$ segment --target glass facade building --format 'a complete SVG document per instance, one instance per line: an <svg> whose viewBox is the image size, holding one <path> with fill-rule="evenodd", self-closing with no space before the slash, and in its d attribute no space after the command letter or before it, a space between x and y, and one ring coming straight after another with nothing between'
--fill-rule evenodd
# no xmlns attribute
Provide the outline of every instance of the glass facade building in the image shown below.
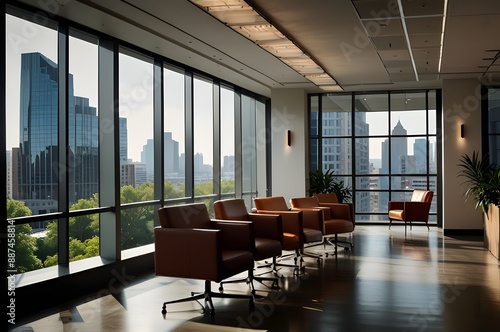
<svg viewBox="0 0 500 332"><path fill-rule="evenodd" d="M57 211L59 190L59 185L62 174L68 173L69 183L68 195L70 204L77 202L81 198L89 198L98 191L98 136L98 120L96 108L89 105L88 98L75 96L73 92L73 75L69 74L68 85L68 148L68 167L59 164L59 148L58 135L59 127L58 102L58 68L57 64L42 54L37 52L22 54L21 65L20 130L19 160L18 164L17 195L12 198L24 201L34 214L43 214Z"/></svg>

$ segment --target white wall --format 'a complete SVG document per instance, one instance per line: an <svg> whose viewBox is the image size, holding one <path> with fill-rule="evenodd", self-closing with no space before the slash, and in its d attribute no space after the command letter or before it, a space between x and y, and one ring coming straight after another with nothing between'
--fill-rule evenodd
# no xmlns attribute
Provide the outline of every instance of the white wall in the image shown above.
<svg viewBox="0 0 500 332"><path fill-rule="evenodd" d="M307 94L305 90L301 89L273 89L271 93L271 99L272 119L271 123L272 147L272 196L284 196L288 204L290 198L297 197L302 197L306 195L305 180L308 153L307 144ZM287 130L291 130L291 146L287 146L286 135Z"/></svg>
<svg viewBox="0 0 500 332"><path fill-rule="evenodd" d="M443 230L483 229L482 214L480 210L475 210L473 201L465 203L463 195L466 187L462 185L463 179L456 176L460 169L457 165L461 156L465 154L471 155L475 151L481 151L481 116L480 93L480 82L475 79L462 79L458 80L443 80L443 87L443 160L443 194ZM465 126L465 138L460 137L460 124Z"/></svg>

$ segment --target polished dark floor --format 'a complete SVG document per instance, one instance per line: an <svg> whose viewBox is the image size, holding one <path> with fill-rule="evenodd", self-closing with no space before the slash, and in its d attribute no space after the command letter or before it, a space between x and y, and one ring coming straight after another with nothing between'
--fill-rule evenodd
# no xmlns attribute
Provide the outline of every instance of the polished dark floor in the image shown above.
<svg viewBox="0 0 500 332"><path fill-rule="evenodd" d="M279 271L284 275L280 281L281 291L271 291L256 282L259 293L263 298L257 300L255 310L251 313L245 300L214 299L216 313L213 319L202 314L200 305L195 302L168 305L166 318L161 313L162 302L188 296L191 291L202 290L202 281L176 279L151 275L137 277L121 290L106 290L63 308L58 312L17 327L16 331L244 331L248 329L270 331L378 331L384 332L435 331L500 331L500 262L482 246L482 238L472 237L451 238L443 236L440 229L432 228L429 232L424 226L414 226L405 240L404 228L395 226L390 230L383 226L358 226L352 237L355 246L352 252L339 251L336 257L331 254L319 264L312 258L305 258L305 274L296 277L288 267ZM225 287L226 292L248 293L248 286L244 284L230 284ZM332 252L331 247L326 251L319 246L311 249L320 253ZM213 290L219 287L213 283Z"/></svg>

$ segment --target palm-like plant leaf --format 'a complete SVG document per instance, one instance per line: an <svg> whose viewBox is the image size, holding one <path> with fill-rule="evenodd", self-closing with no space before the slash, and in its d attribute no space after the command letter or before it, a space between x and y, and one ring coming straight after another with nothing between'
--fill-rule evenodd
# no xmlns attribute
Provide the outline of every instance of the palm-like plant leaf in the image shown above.
<svg viewBox="0 0 500 332"><path fill-rule="evenodd" d="M479 156L479 152L474 151L472 156L464 155L460 158L460 162L458 165L461 169L457 177L462 177L466 179L462 184L466 186L466 191L463 193L466 201L473 199L476 203L475 208L480 207L484 212L488 212L488 205L492 203L494 204L498 204L500 195L500 173L499 168L492 168L489 163L489 159L486 155L482 160Z"/></svg>

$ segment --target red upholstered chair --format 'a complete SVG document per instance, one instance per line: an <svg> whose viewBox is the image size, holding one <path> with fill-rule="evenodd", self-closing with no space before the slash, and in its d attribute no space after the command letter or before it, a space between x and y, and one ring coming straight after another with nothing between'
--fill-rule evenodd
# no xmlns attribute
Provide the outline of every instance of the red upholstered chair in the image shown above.
<svg viewBox="0 0 500 332"><path fill-rule="evenodd" d="M352 243L345 241L338 240L338 234L347 233L353 233L355 225L354 220L351 214L351 208L348 204L334 203L320 203L317 197L301 197L299 198L292 198L290 202L292 210L299 210L306 214L321 211L322 223L323 227L322 231L323 239L322 243L325 248L327 244L334 246L335 254L337 253L337 246L339 245L346 244L345 250L352 248ZM331 238L335 238L332 243Z"/></svg>
<svg viewBox="0 0 500 332"><path fill-rule="evenodd" d="M248 299L250 306L254 306L253 295L216 293L211 291L211 282L219 282L225 279L243 272L253 270L254 260L252 253L254 245L253 224L249 222L228 222L211 220L206 207L203 203L181 205L161 208L158 213L161 226L154 228L155 248L155 275L173 277L205 280L205 288L203 293L191 293L191 297L165 302L161 313L166 314L166 305L176 303L204 299L205 303L203 307L204 313L210 312L211 317L215 314L212 298L219 297Z"/></svg>
<svg viewBox="0 0 500 332"><path fill-rule="evenodd" d="M260 214L248 212L243 199L227 199L214 202L215 219L238 221L251 221L254 227L255 243L253 254L255 261L261 261L267 259L272 259L273 263L259 266L260 267L272 267L272 271L277 275L276 264L276 257L281 256L282 252L283 234L282 216L275 214ZM258 276L254 274L252 279L261 282L266 281L272 281L272 287L278 287L278 279L275 277L266 277ZM231 281L222 281L219 290L222 290L222 285Z"/></svg>
<svg viewBox="0 0 500 332"><path fill-rule="evenodd" d="M295 249L298 256L302 259L302 255L316 258L319 263L321 259L321 255L311 253L304 251L304 244L322 241L322 230L323 228L321 215L317 212L313 212L304 214L300 211L291 211L283 196L275 196L273 197L264 197L254 198L254 202L257 213L271 213L280 214L283 220L284 238L284 245L283 250L294 250L292 249L287 249L287 241L292 241L297 242L295 237L299 238L299 248Z"/></svg>
<svg viewBox="0 0 500 332"><path fill-rule="evenodd" d="M414 190L410 201L389 201L388 206L388 214L390 222L389 229L390 229L393 220L405 222L405 237L407 232L407 223L410 222L410 230L412 227L412 222L424 222L429 231L428 220L433 195L433 191L419 190Z"/></svg>

